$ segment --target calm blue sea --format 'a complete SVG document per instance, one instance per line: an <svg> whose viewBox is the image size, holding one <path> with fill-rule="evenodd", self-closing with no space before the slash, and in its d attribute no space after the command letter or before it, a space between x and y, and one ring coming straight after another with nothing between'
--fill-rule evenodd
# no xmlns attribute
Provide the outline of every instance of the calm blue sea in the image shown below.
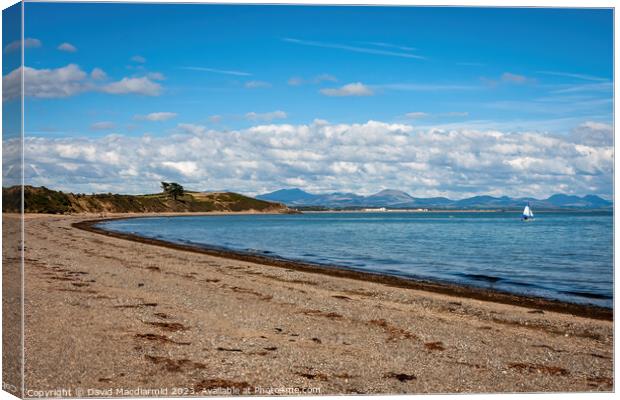
<svg viewBox="0 0 620 400"><path fill-rule="evenodd" d="M381 212L377 213L315 213L296 215L255 215L152 217L111 221L100 224L103 228L179 243L221 247L239 251L261 253L266 255L386 274L463 284L522 294L529 294L578 303L590 303L612 308L613 286L613 220L611 212L537 212L535 222L520 222L520 212L492 213L447 212L427 213Z"/></svg>

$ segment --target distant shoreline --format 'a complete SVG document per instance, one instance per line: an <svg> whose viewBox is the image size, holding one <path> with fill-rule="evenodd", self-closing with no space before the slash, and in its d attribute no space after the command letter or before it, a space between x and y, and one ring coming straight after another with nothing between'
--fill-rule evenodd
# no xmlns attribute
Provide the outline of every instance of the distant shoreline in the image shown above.
<svg viewBox="0 0 620 400"><path fill-rule="evenodd" d="M338 266L322 265L233 251L228 249L210 248L184 244L179 244L157 239L148 238L132 234L109 231L95 226L100 223L115 220L141 217L146 215L121 215L113 217L82 221L73 223L73 227L98 234L146 244L237 260L250 262L300 271L332 276L379 283L394 287L413 289L438 293L535 309L570 314L582 317L604 320L613 320L613 309L594 305L572 303L535 296L527 296L489 289L485 289L466 285L412 279L390 275L385 275L349 269ZM168 215L153 214L153 217Z"/></svg>

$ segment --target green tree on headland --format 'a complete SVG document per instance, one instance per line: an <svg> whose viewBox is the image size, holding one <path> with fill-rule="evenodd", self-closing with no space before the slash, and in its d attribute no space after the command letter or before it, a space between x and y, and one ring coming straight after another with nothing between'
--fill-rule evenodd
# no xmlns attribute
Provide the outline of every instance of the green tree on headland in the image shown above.
<svg viewBox="0 0 620 400"><path fill-rule="evenodd" d="M184 188L180 184L172 182L161 182L161 186L163 190L163 192L169 196L174 200L176 201L178 197L183 196L184 192Z"/></svg>

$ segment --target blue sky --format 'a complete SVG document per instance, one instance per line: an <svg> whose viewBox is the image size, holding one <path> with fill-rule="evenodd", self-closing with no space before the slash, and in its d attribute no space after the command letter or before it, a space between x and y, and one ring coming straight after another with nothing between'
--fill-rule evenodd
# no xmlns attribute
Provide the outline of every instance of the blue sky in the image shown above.
<svg viewBox="0 0 620 400"><path fill-rule="evenodd" d="M228 132L248 132L259 126L290 126L298 130L317 125L363 127L370 121L380 121L390 133L394 129L412 135L439 129L447 132L468 130L549 135L565 140L593 127L609 132L612 121L613 17L611 10L472 8L250 6L110 4L59 4L27 3L25 20L26 54L26 135L56 142L77 137L99 147L112 135L135 144L146 136L165 141L179 135L218 135ZM246 165L236 178L211 176L212 167L190 157L186 160L177 157L168 161L180 165L174 177L202 187L228 188L253 193L298 183L317 192L339 188L368 192L399 183L390 181L360 182L369 171L359 164L345 177L323 175L315 169L273 164L287 179L254 175ZM425 187L422 182L410 182L409 192L458 196L481 192L525 194L518 186L503 188L489 176L486 184L471 185L452 180ZM69 179L74 173L57 178L57 186L90 191L103 190L122 183L85 175ZM611 172L603 166L596 184L582 186L579 191L611 194ZM125 181L124 190L136 192L154 188L152 183L145 187ZM155 176L166 177L161 165L148 171ZM3 65L5 80L15 66ZM312 139L299 144L311 152ZM345 158L321 161L325 163L349 162ZM247 133L244 140L252 143L252 133ZM569 184L564 189L578 191ZM208 170L201 175L195 169Z"/></svg>

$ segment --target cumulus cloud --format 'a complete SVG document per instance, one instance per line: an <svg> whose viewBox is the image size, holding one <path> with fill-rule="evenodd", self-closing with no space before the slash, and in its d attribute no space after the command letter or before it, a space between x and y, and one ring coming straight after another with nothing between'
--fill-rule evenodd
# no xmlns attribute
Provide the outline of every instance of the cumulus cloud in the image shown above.
<svg viewBox="0 0 620 400"><path fill-rule="evenodd" d="M90 75L93 80L102 80L106 79L107 75L102 69L98 68L94 68L91 72L91 74Z"/></svg>
<svg viewBox="0 0 620 400"><path fill-rule="evenodd" d="M329 88L321 89L320 91L323 95L340 97L347 96L370 96L374 94L372 90L361 82L347 84L339 88Z"/></svg>
<svg viewBox="0 0 620 400"><path fill-rule="evenodd" d="M138 94L150 96L158 96L162 89L160 84L152 81L147 77L126 77L118 81L102 85L96 82L106 78L105 72L98 68L93 69L90 75L85 72L76 64L68 64L67 66L51 69L37 69L29 67L23 67L25 96L40 98L62 98L72 96L89 91L100 91L111 94ZM20 96L21 88L21 67L20 67L3 76L3 101L11 100Z"/></svg>
<svg viewBox="0 0 620 400"><path fill-rule="evenodd" d="M586 121L575 128L571 134L571 137L575 142L591 146L613 146L613 141L614 131L611 125L605 123L590 121Z"/></svg>
<svg viewBox="0 0 620 400"><path fill-rule="evenodd" d="M195 135L199 135L207 132L207 128L205 126L196 124L185 123L181 123L177 125L177 127L180 132Z"/></svg>
<svg viewBox="0 0 620 400"><path fill-rule="evenodd" d="M64 42L57 47L58 50L66 52L77 52L77 48L73 45L67 42Z"/></svg>
<svg viewBox="0 0 620 400"><path fill-rule="evenodd" d="M108 121L100 121L102 122L98 122L91 124L91 129L96 130L107 130L114 129L116 125L112 122Z"/></svg>
<svg viewBox="0 0 620 400"><path fill-rule="evenodd" d="M257 125L247 129L228 131L209 130L201 125L181 124L174 136L119 136L65 138L27 137L24 144L26 157L26 183L67 190L86 192L111 190L133 193L158 190L160 180L175 180L192 189L201 190L227 188L251 194L259 193L293 185L315 192L342 191L372 193L384 188L398 188L417 196L443 196L458 198L479 194L544 197L559 192L582 195L588 193L611 196L614 150L609 140L610 125L587 122L579 126L577 135L553 135L534 132L506 132L495 130L448 130L434 129L416 130L411 125L370 121L359 124L333 124L323 121L306 125L274 124ZM8 151L19 144L9 140L3 144ZM6 170L12 161L10 157L3 161Z"/></svg>
<svg viewBox="0 0 620 400"><path fill-rule="evenodd" d="M166 121L176 117L179 114L172 112L153 112L155 113L151 113L144 115L137 115L133 118L139 120L158 121Z"/></svg>
<svg viewBox="0 0 620 400"><path fill-rule="evenodd" d="M147 77L131 78L125 77L119 81L110 83L101 87L100 90L106 93L113 94L138 94L148 96L158 96L161 91L161 84L154 82Z"/></svg>
<svg viewBox="0 0 620 400"><path fill-rule="evenodd" d="M87 74L74 64L69 64L67 66L55 69L36 69L29 67L23 67L25 96L41 98L59 98L71 96L79 93L87 89L88 85L85 81ZM3 101L9 100L20 96L21 88L21 66L3 77Z"/></svg>
<svg viewBox="0 0 620 400"><path fill-rule="evenodd" d="M160 164L163 166L178 172L182 175L186 177L191 177L199 173L199 167L197 163L193 161L165 161Z"/></svg>
<svg viewBox="0 0 620 400"><path fill-rule="evenodd" d="M7 44L4 48L3 51L5 54L17 51L21 48L22 43L20 39ZM25 48L37 48L42 46L42 42L38 39L32 38L25 38L23 43Z"/></svg>
<svg viewBox="0 0 620 400"><path fill-rule="evenodd" d="M287 114L284 111L279 110L271 112L263 113L250 112L245 114L245 118L252 121L270 121L276 119L283 119L287 118Z"/></svg>
<svg viewBox="0 0 620 400"><path fill-rule="evenodd" d="M254 80L253 81L249 81L244 84L245 87L248 88L252 89L259 88L268 88L272 86L269 82Z"/></svg>

